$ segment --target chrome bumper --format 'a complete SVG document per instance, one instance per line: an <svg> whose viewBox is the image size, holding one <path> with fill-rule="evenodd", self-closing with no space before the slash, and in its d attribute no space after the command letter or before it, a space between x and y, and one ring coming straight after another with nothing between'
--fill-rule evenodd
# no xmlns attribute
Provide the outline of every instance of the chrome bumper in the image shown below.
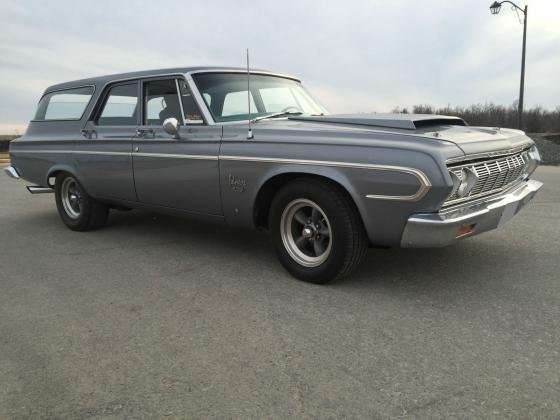
<svg viewBox="0 0 560 420"><path fill-rule="evenodd" d="M538 181L530 180L524 182L513 190L507 193L484 200L475 204L469 204L456 208L435 213L414 214L410 216L404 230L401 242L401 247L442 247L453 243L461 239L500 227L508 221L526 204L532 199L543 184ZM466 230L468 233L460 234Z"/></svg>
<svg viewBox="0 0 560 420"><path fill-rule="evenodd" d="M50 187L34 186L26 186L26 189L32 194L53 193L54 189ZM21 178L17 170L12 166L9 166L4 168L4 172L10 177L14 179L19 179Z"/></svg>
<svg viewBox="0 0 560 420"><path fill-rule="evenodd" d="M10 177L16 179L20 179L19 173L17 171L13 166L8 166L4 168L4 172Z"/></svg>

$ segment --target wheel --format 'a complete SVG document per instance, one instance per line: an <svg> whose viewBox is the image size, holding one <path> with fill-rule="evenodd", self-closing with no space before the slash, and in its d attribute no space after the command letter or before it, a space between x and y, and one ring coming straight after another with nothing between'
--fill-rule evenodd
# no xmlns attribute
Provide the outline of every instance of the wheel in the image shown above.
<svg viewBox="0 0 560 420"><path fill-rule="evenodd" d="M301 280L314 283L324 283L350 274L364 259L369 243L360 215L348 194L338 186L315 179L298 179L281 188L272 201L269 216L269 226L273 242L280 262L293 276Z"/></svg>
<svg viewBox="0 0 560 420"><path fill-rule="evenodd" d="M109 210L107 206L97 201L88 195L77 179L67 173L61 173L57 175L55 183L55 200L60 217L66 226L73 230L80 231L84 231L98 229L106 224Z"/></svg>

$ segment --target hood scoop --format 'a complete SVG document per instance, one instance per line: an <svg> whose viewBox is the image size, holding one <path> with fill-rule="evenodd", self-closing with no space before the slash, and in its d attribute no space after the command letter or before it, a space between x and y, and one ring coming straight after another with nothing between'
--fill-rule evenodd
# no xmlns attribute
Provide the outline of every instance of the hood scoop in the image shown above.
<svg viewBox="0 0 560 420"><path fill-rule="evenodd" d="M463 119L456 117L427 114L343 114L339 115L309 116L293 116L288 118L291 120L328 123L358 125L415 130L434 126L449 125L454 125L465 126L466 124Z"/></svg>

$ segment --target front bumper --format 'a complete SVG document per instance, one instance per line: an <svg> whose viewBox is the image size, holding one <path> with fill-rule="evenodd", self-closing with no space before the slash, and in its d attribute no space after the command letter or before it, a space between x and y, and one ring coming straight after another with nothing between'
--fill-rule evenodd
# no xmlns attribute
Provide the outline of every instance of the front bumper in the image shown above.
<svg viewBox="0 0 560 420"><path fill-rule="evenodd" d="M401 242L401 247L442 247L453 243L461 239L500 227L508 221L526 204L532 199L543 184L534 180L528 180L515 187L513 190L501 195L487 198L482 201L466 204L460 207L435 213L414 214L410 216L404 230Z"/></svg>

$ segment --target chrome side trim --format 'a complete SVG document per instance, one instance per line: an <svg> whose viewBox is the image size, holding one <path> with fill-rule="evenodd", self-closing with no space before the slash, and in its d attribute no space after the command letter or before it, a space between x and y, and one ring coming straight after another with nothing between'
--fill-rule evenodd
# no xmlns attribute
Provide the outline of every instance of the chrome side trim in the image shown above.
<svg viewBox="0 0 560 420"><path fill-rule="evenodd" d="M130 156L132 152L113 152L93 151L71 151L65 152L67 151L62 151L62 153L78 154L93 155L103 155L124 156Z"/></svg>
<svg viewBox="0 0 560 420"><path fill-rule="evenodd" d="M415 194L407 196L372 195L366 195L366 198L377 199L399 200L410 201L419 201L428 191L432 185L427 176L421 171L413 168L396 166L361 163L311 160L293 159L271 158L240 156L234 156L224 155L219 157L219 160L242 161L253 162L276 163L284 163L288 164L338 167L354 169L379 170L402 172L410 174L416 177L420 184L418 191Z"/></svg>
<svg viewBox="0 0 560 420"><path fill-rule="evenodd" d="M95 155L120 156L130 156L128 157L137 156L143 157L166 158L178 158L182 159L205 160L218 160L218 156L204 155L171 154L150 153L124 152L87 151L65 150L21 150L13 153L28 153L61 154Z"/></svg>
<svg viewBox="0 0 560 420"><path fill-rule="evenodd" d="M418 191L414 194L405 196L389 195L379 195L369 194L364 197L371 199L393 200L404 201L417 201L425 195L429 189L429 187L425 188L421 186Z"/></svg>
<svg viewBox="0 0 560 420"><path fill-rule="evenodd" d="M175 154L171 154L149 153L135 152L131 154L134 156L146 157L161 158L173 158L182 159L203 160L218 160L218 156L202 155L197 155Z"/></svg>
<svg viewBox="0 0 560 420"><path fill-rule="evenodd" d="M6 174L7 175L12 178L15 179L20 179L19 173L17 171L13 166L8 166L3 169Z"/></svg>
<svg viewBox="0 0 560 420"><path fill-rule="evenodd" d="M417 201L426 195L432 185L428 178L422 171L413 168L397 166L372 164L349 162L325 161L296 159L274 158L222 155L222 156L198 155L166 154L153 153L111 152L96 151L56 150L20 150L13 154L24 153L69 154L131 156L162 158L171 158L201 160L216 160L273 163L335 167L355 169L376 170L401 172L410 174L416 177L420 185L418 191L414 194L406 196L398 196L369 194L364 197L370 199L380 199L410 201Z"/></svg>
<svg viewBox="0 0 560 420"><path fill-rule="evenodd" d="M49 187L31 186L26 186L26 189L32 194L54 193L54 189Z"/></svg>
<svg viewBox="0 0 560 420"><path fill-rule="evenodd" d="M23 153L50 154L74 154L97 155L104 155L125 156L129 156L133 154L130 152L116 152L94 151L89 151L67 150L38 150L31 149L27 150L23 150L11 151L14 155Z"/></svg>

